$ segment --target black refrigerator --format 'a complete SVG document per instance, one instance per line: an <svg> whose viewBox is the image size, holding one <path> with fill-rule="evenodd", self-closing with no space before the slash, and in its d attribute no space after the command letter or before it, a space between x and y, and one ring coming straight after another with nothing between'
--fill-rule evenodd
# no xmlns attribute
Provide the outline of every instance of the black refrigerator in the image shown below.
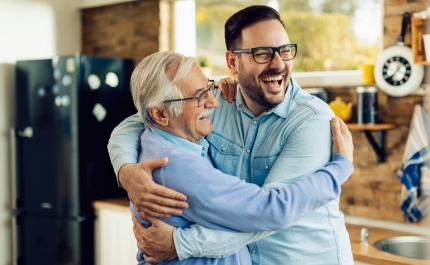
<svg viewBox="0 0 430 265"><path fill-rule="evenodd" d="M14 263L20 265L94 265L94 212L92 206L92 201L101 199L127 196L124 190L117 186L116 178L107 151L108 140L114 127L131 114L136 113L130 90L130 79L134 65L131 59L94 57L83 54L78 54L71 56L58 56L49 59L20 61L16 62L16 127L11 130L13 166L12 184L14 259Z"/></svg>

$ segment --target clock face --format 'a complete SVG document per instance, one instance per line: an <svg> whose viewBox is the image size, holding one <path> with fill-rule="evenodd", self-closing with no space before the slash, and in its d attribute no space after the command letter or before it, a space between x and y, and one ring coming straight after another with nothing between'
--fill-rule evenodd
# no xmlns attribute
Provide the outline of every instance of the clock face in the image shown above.
<svg viewBox="0 0 430 265"><path fill-rule="evenodd" d="M424 75L424 66L413 63L412 53L410 48L402 46L394 46L386 49L379 55L374 68L374 76L377 87L386 93L391 96L400 97L405 96L413 92L419 88L422 82Z"/></svg>
<svg viewBox="0 0 430 265"><path fill-rule="evenodd" d="M383 66L382 70L383 74L383 77L387 83L394 86L398 86L402 85L408 81L411 76L411 64L404 58L399 56L395 56L387 60Z"/></svg>

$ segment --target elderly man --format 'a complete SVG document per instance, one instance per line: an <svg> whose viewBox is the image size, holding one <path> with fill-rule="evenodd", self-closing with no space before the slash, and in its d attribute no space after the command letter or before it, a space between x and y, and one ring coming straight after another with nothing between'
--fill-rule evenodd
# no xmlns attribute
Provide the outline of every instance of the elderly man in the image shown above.
<svg viewBox="0 0 430 265"><path fill-rule="evenodd" d="M344 155L334 155L335 160L309 178L305 178L290 185L274 182L261 188L215 169L210 158L207 154L209 143L203 138L213 131L210 116L214 108L218 107L218 102L214 95L214 81L207 80L199 66L196 59L172 52L160 52L151 55L142 60L133 73L131 81L132 92L135 105L146 127L141 137L142 148L138 160L168 157L170 162L164 167L153 171L154 181L185 194L188 198L189 208L185 209L182 216L175 216L162 220L172 225L184 228L196 223L215 229L226 231L247 232L280 230L290 225L304 215L338 197L340 193L340 186L352 172L352 166ZM162 264L251 264L251 258L247 247L242 247L235 253L220 259L210 258L192 258L181 261L177 258ZM149 227L150 223L139 215L136 208L132 202L131 211L144 224ZM271 233L265 232L254 235L255 241ZM140 252L137 257L140 264L147 264Z"/></svg>

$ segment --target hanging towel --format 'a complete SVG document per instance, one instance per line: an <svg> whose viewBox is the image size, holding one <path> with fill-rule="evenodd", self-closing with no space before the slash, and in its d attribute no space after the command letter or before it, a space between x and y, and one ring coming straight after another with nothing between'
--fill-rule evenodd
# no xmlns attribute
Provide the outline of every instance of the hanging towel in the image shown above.
<svg viewBox="0 0 430 265"><path fill-rule="evenodd" d="M407 140L401 168L397 172L397 176L403 185L402 184L401 201L401 208L409 222L416 222L430 210L430 164L429 137L429 118L424 109L420 105L416 105L414 111L413 116L411 121L409 134Z"/></svg>

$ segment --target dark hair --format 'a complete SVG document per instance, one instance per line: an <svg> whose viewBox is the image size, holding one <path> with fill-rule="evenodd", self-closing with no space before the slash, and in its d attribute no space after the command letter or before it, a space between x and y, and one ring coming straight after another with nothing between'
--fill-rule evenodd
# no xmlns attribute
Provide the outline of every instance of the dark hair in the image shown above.
<svg viewBox="0 0 430 265"><path fill-rule="evenodd" d="M242 41L242 30L247 27L258 22L274 19L278 20L283 26L285 28L284 24L281 20L279 13L274 9L268 6L262 5L252 5L241 10L232 15L226 22L224 27L225 31L225 38L226 46L227 50L231 51L238 48Z"/></svg>

